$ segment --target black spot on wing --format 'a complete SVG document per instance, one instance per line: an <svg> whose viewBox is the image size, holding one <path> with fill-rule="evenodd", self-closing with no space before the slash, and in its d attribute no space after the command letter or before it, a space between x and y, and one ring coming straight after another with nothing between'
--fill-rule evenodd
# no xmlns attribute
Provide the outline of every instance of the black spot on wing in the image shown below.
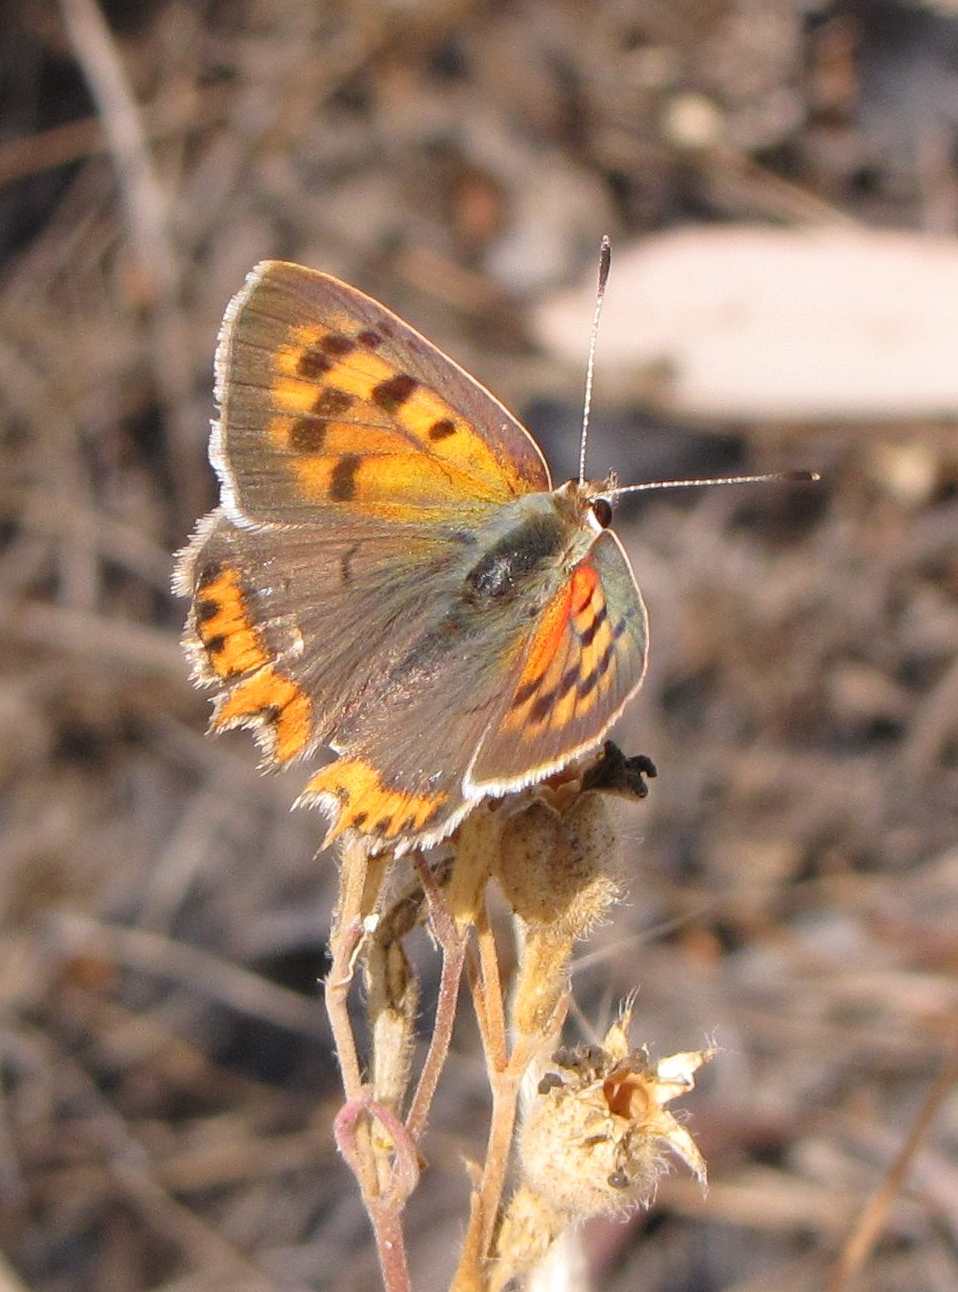
<svg viewBox="0 0 958 1292"><path fill-rule="evenodd" d="M532 707L529 717L533 723L538 723L542 721L550 711L554 702L555 694L554 690L550 690L539 698Z"/></svg>
<svg viewBox="0 0 958 1292"><path fill-rule="evenodd" d="M326 422L346 412L353 403L353 396L333 386L322 390L313 403L310 414L305 415L297 420L290 429L289 446L295 453L319 453L323 448L327 431Z"/></svg>
<svg viewBox="0 0 958 1292"><path fill-rule="evenodd" d="M581 643L584 648L591 645L600 628L607 618L607 612L604 602L594 614L594 618L587 628L581 635Z"/></svg>
<svg viewBox="0 0 958 1292"><path fill-rule="evenodd" d="M580 673L578 665L573 665L565 672L558 685L556 692L556 698L562 700L568 693L577 683Z"/></svg>
<svg viewBox="0 0 958 1292"><path fill-rule="evenodd" d="M316 416L332 418L345 413L351 406L354 401L354 396L333 386L324 389L313 404L312 411Z"/></svg>
<svg viewBox="0 0 958 1292"><path fill-rule="evenodd" d="M329 371L332 365L329 359L320 349L311 348L306 350L301 354L297 363L297 374L308 380L314 380L319 378Z"/></svg>
<svg viewBox="0 0 958 1292"><path fill-rule="evenodd" d="M361 462L360 456L356 454L345 454L338 461L332 473L330 484L330 498L334 501L349 501L355 496L355 477Z"/></svg>
<svg viewBox="0 0 958 1292"><path fill-rule="evenodd" d="M339 333L331 333L320 340L319 346L325 353L335 356L342 356L349 353L356 348L356 341L352 338Z"/></svg>
<svg viewBox="0 0 958 1292"><path fill-rule="evenodd" d="M566 671L557 684L538 698L530 711L530 721L539 722L549 713L555 703L562 700L576 685L580 676L578 665L572 665ZM522 690L533 688L525 698L530 698L531 693L536 689L537 683L532 683ZM514 707L520 707L518 703Z"/></svg>
<svg viewBox="0 0 958 1292"><path fill-rule="evenodd" d="M371 400L386 412L392 414L406 402L418 384L415 378L403 373L399 373L374 387L371 393Z"/></svg>
<svg viewBox="0 0 958 1292"><path fill-rule="evenodd" d="M519 688L515 694L511 707L516 708L520 708L538 691L540 679L536 678L528 682Z"/></svg>
<svg viewBox="0 0 958 1292"><path fill-rule="evenodd" d="M222 571L222 561L210 561L205 564L199 572L195 581L195 585L197 589L201 589L216 580Z"/></svg>
<svg viewBox="0 0 958 1292"><path fill-rule="evenodd" d="M364 345L370 348L376 348L382 343L383 337L379 332L371 329L367 329L358 334L357 340Z"/></svg>
<svg viewBox="0 0 958 1292"><path fill-rule="evenodd" d="M600 668L597 666L590 671L581 681L579 685L579 698L586 698L597 686L600 674Z"/></svg>
<svg viewBox="0 0 958 1292"><path fill-rule="evenodd" d="M604 676L611 664L614 651L614 644L610 642L599 661L597 666L597 670L600 676Z"/></svg>
<svg viewBox="0 0 958 1292"><path fill-rule="evenodd" d="M313 418L305 417L297 420L290 429L289 436L289 446L292 451L299 453L317 453L321 451L325 440L327 428L324 422Z"/></svg>
<svg viewBox="0 0 958 1292"><path fill-rule="evenodd" d="M354 545L341 555L340 564L340 568L341 582L348 585L352 580L352 559L355 553L358 549L358 545Z"/></svg>
<svg viewBox="0 0 958 1292"><path fill-rule="evenodd" d="M430 426L428 433L430 440L435 441L440 441L455 433L456 429L455 423L450 418L444 418L438 420Z"/></svg>
<svg viewBox="0 0 958 1292"><path fill-rule="evenodd" d="M204 598L197 601L195 611L197 621L201 623L213 618L220 612L220 603L214 599L208 598Z"/></svg>

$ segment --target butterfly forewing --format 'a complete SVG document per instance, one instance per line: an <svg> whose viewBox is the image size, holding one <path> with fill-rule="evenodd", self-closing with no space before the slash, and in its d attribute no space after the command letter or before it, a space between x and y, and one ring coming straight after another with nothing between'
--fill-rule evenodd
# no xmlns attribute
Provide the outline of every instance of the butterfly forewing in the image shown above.
<svg viewBox="0 0 958 1292"><path fill-rule="evenodd" d="M368 518L417 523L455 509L467 520L471 504L501 503L528 491L549 489L548 471L533 439L493 396L409 326L369 297L326 275L284 262L265 262L255 269L226 313L216 363L220 418L210 452L223 483L225 509L238 521L337 523L346 509Z"/></svg>

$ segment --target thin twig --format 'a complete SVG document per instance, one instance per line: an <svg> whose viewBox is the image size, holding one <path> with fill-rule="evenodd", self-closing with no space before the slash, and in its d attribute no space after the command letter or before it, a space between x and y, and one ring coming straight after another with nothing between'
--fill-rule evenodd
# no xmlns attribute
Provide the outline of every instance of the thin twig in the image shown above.
<svg viewBox="0 0 958 1292"><path fill-rule="evenodd" d="M59 0L66 29L96 104L102 127L122 187L138 257L161 293L172 292L176 282L176 262L169 231L168 203L152 162L138 105L112 35L96 0Z"/></svg>
<svg viewBox="0 0 958 1292"><path fill-rule="evenodd" d="M96 105L128 213L131 246L144 282L152 288L150 351L156 388L169 420L174 473L185 518L191 519L203 508L203 481L197 469L199 458L195 421L191 407L192 357L179 307L179 265L171 227L170 204L154 166L140 109L109 26L95 0L59 0L65 26Z"/></svg>
<svg viewBox="0 0 958 1292"><path fill-rule="evenodd" d="M386 865L378 859L372 872L363 843L347 843L343 853L340 875L340 893L330 933L331 967L325 983L325 1000L347 1101L335 1124L338 1145L357 1178L374 1235L386 1292L407 1292L410 1287L401 1216L405 1199L419 1177L415 1147L402 1123L390 1109L373 1101L372 1091L364 1085L348 1008L348 995L365 932L363 917L371 911ZM358 1122L363 1110L376 1118L387 1130L397 1151L387 1192L381 1192L368 1128Z"/></svg>
<svg viewBox="0 0 958 1292"><path fill-rule="evenodd" d="M916 1153L935 1116L958 1079L958 1052L953 1052L944 1065L917 1116L902 1148L879 1187L866 1203L845 1243L833 1271L829 1286L830 1292L842 1292L862 1270L876 1242L894 1198L900 1190Z"/></svg>
<svg viewBox="0 0 958 1292"><path fill-rule="evenodd" d="M380 1121L390 1136L395 1151L394 1170L389 1193L376 1200L380 1207L390 1206L400 1209L415 1188L419 1177L418 1155L415 1143L400 1119L387 1105L376 1102L371 1087L364 1087L357 1098L346 1103L337 1115L334 1124L334 1133L338 1149L355 1173L358 1165L356 1129L359 1118L364 1112Z"/></svg>
<svg viewBox="0 0 958 1292"><path fill-rule="evenodd" d="M459 931L428 863L421 853L416 854L416 863L428 905L431 925L442 952L442 969L432 1035L406 1121L407 1132L417 1144L422 1137L440 1075L447 1057L454 1024L465 955L466 936Z"/></svg>
<svg viewBox="0 0 958 1292"><path fill-rule="evenodd" d="M334 1121L334 1133L337 1146L359 1181L375 1237L385 1292L408 1292L410 1284L403 1232L401 1226L401 1213L406 1200L418 1181L419 1170L416 1146L400 1119L386 1105L375 1102L370 1088L365 1087L357 1098L347 1102ZM391 1185L387 1194L371 1197L364 1186L365 1169L362 1142L357 1134L359 1119L363 1113L378 1120L390 1135L395 1152Z"/></svg>
<svg viewBox="0 0 958 1292"><path fill-rule="evenodd" d="M100 116L91 116L0 142L0 185L87 158L108 150L109 146ZM146 132L150 139L157 140L180 135L193 135L220 123L226 114L229 99L224 86L210 86L200 90L199 103L185 96L146 110Z"/></svg>
<svg viewBox="0 0 958 1292"><path fill-rule="evenodd" d="M298 1033L323 1037L325 1030L314 1003L298 993L275 984L255 973L182 941L143 929L129 928L90 918L75 911L61 911L50 917L49 927L54 943L63 955L72 955L94 946L99 955L113 962L184 984L237 1011Z"/></svg>
<svg viewBox="0 0 958 1292"><path fill-rule="evenodd" d="M517 1113L518 1079L511 1074L500 1074L493 1079L492 1091L493 1103L485 1160L480 1184L477 1214L481 1237L480 1249L484 1255L488 1255L505 1182Z"/></svg>
<svg viewBox="0 0 958 1292"><path fill-rule="evenodd" d="M362 904L369 861L361 846L346 845L343 855L340 874L340 898L334 914L330 935L331 966L324 985L324 998L347 1100L354 1100L360 1097L363 1084L358 1056L347 1004L359 947L363 937Z"/></svg>
<svg viewBox="0 0 958 1292"><path fill-rule="evenodd" d="M477 1277L476 1262L487 1255L492 1241L507 1173L516 1119L519 1086L533 1051L522 1037L510 1057L508 1053L504 1008L495 942L484 903L477 920L480 974L470 974L477 1018L481 1020L480 1028L493 1102L485 1159L478 1191L472 1198L469 1221L454 1286L466 1288Z"/></svg>

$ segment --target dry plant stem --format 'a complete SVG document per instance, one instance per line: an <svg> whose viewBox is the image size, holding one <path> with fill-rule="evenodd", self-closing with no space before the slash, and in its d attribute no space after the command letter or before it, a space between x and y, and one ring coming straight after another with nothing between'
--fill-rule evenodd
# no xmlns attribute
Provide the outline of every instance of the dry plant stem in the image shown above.
<svg viewBox="0 0 958 1292"><path fill-rule="evenodd" d="M362 1088L362 1077L348 1010L347 1000L354 972L356 956L363 936L363 898L366 888L368 859L361 847L346 845L341 862L339 902L334 913L330 936L331 967L325 982L324 996L347 1101L359 1099Z"/></svg>
<svg viewBox="0 0 958 1292"><path fill-rule="evenodd" d="M379 1120L393 1140L395 1155L392 1183L389 1193L378 1197L369 1196L364 1192L364 1199L374 1232L385 1292L409 1292L411 1287L401 1222L401 1213L406 1200L418 1181L418 1159L415 1145L402 1123L391 1110L373 1100L371 1091L364 1089L359 1098L348 1101L335 1119L334 1130L337 1146L361 1183L363 1151L357 1133L359 1117L364 1113Z"/></svg>
<svg viewBox="0 0 958 1292"><path fill-rule="evenodd" d="M501 1072L507 1067L508 1053L504 1007L495 940L488 916L488 908L484 905L480 912L477 928L477 943L479 952L480 978L475 987L478 993L476 1004L476 1014L484 1020L485 1034L483 1039L487 1052L487 1059L495 1072Z"/></svg>
<svg viewBox="0 0 958 1292"><path fill-rule="evenodd" d="M375 1237L385 1292L408 1292L410 1285L401 1217L403 1205L418 1176L417 1156L405 1128L390 1110L373 1102L371 1092L363 1086L359 1061L348 1012L348 995L364 933L363 919L375 894L368 858L362 845L347 844L343 852L340 874L340 894L330 933L331 968L325 984L325 1000L347 1100L335 1123L337 1145L356 1176ZM364 1112L378 1119L392 1138L397 1151L390 1190L380 1194L368 1128L358 1123ZM376 862L380 879L386 867L381 860Z"/></svg>
<svg viewBox="0 0 958 1292"><path fill-rule="evenodd" d="M489 1253L506 1178L515 1126L520 1083L533 1053L529 1038L519 1037L510 1056L507 1043L504 1005L494 935L484 906L477 923L480 974L471 976L476 1014L479 1019L492 1097L492 1109L486 1154L478 1191L474 1196L455 1286L467 1287L480 1285L481 1275L476 1263Z"/></svg>
<svg viewBox="0 0 958 1292"><path fill-rule="evenodd" d="M391 1208L399 1212L418 1182L419 1174L418 1156L416 1146L403 1123L389 1107L374 1100L371 1088L365 1087L357 1099L348 1101L336 1116L334 1127L337 1146L345 1159L355 1173L358 1163L357 1136L357 1123L363 1112L375 1118L384 1126L392 1141L395 1151L394 1170L389 1192L374 1200L379 1209Z"/></svg>
<svg viewBox="0 0 958 1292"><path fill-rule="evenodd" d="M467 938L459 932L428 863L421 853L416 853L415 862L427 901L432 929L442 951L441 977L432 1036L406 1121L406 1129L414 1142L419 1142L424 1132L432 1100L448 1053L455 1017Z"/></svg>
<svg viewBox="0 0 958 1292"><path fill-rule="evenodd" d="M158 280L161 292L171 291L176 281L176 260L170 237L168 203L150 155L138 105L111 32L96 0L59 0L65 25L95 100L108 146L114 158L126 202L137 251L147 271Z"/></svg>
<svg viewBox="0 0 958 1292"><path fill-rule="evenodd" d="M874 1246L893 1200L901 1188L910 1166L934 1118L958 1079L958 1050L955 1050L946 1062L927 1097L898 1156L887 1173L885 1179L866 1204L844 1246L833 1272L829 1286L830 1292L840 1292L849 1287L860 1273Z"/></svg>
<svg viewBox="0 0 958 1292"><path fill-rule="evenodd" d="M504 1188L516 1119L519 1087L525 1063L521 1062L514 1067L511 1061L507 1072L494 1074L491 1079L493 1106L485 1160L480 1184L477 1214L481 1229L481 1250L484 1256L488 1254ZM514 1053L513 1060L521 1060L522 1056Z"/></svg>

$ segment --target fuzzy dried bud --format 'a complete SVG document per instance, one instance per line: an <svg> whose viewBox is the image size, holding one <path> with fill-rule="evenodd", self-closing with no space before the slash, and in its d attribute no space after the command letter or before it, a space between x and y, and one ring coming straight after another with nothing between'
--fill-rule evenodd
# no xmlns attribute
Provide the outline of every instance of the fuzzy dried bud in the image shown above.
<svg viewBox="0 0 958 1292"><path fill-rule="evenodd" d="M585 936L620 893L619 864L615 832L601 794L590 792L577 796L563 812L541 797L506 822L500 844L497 875L506 897L515 912L530 928L550 929L556 937L572 940Z"/></svg>
<svg viewBox="0 0 958 1292"><path fill-rule="evenodd" d="M523 941L511 1009L511 1024L520 1035L545 1036L553 1027L568 983L568 964L575 941L587 935L620 894L619 857L615 833L603 796L599 792L570 793L565 785L557 792L544 791L526 808L506 821L500 841L497 874L505 895L522 925Z"/></svg>
<svg viewBox="0 0 958 1292"><path fill-rule="evenodd" d="M376 1100L397 1111L401 1108L408 1082L415 1039L415 1022L419 999L418 983L400 941L384 941L374 937L369 943L364 964L367 993L367 1011L371 1029L372 1084Z"/></svg>

